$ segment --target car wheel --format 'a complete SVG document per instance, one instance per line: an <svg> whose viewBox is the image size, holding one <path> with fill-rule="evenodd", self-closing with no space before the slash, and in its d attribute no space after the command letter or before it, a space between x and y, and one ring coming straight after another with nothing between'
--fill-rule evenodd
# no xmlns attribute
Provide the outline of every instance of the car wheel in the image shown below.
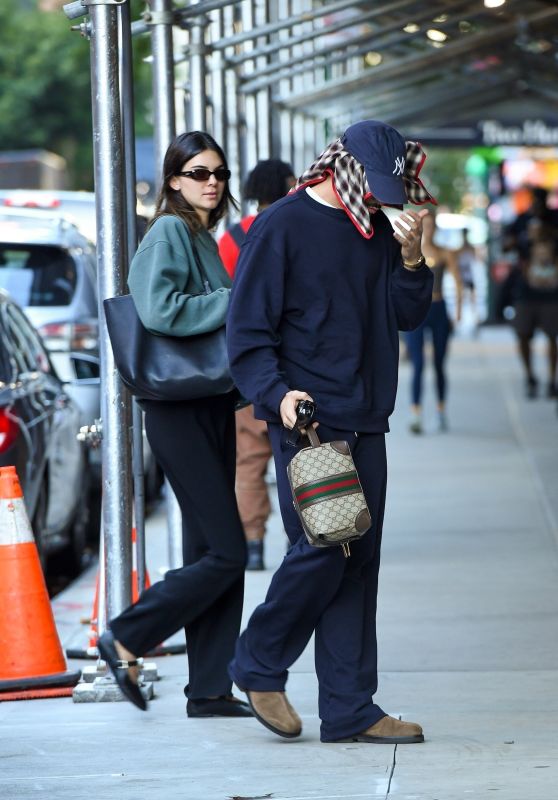
<svg viewBox="0 0 558 800"><path fill-rule="evenodd" d="M91 554L87 547L90 518L90 505L92 493L90 477L86 467L83 474L83 488L80 501L76 509L74 517L68 529L69 539L68 545L61 551L57 558L57 565L68 577L73 578L80 574L87 564Z"/></svg>
<svg viewBox="0 0 558 800"><path fill-rule="evenodd" d="M48 549L45 534L47 516L48 498L48 489L46 476L42 481L37 502L31 523L32 528L36 544L43 573L46 575L48 558Z"/></svg>

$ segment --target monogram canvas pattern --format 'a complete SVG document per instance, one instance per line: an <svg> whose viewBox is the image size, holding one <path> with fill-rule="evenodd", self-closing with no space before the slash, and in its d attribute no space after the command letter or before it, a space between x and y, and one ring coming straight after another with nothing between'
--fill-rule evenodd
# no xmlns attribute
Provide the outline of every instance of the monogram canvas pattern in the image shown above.
<svg viewBox="0 0 558 800"><path fill-rule="evenodd" d="M361 534L356 531L355 524L356 516L366 508L362 495L359 493L333 498L306 508L301 512L305 529L316 539L325 543L334 544L339 544L352 538L358 538Z"/></svg>
<svg viewBox="0 0 558 800"><path fill-rule="evenodd" d="M297 453L289 464L289 471L291 475L291 485L295 488L311 482L339 474L351 472L355 469L352 456L340 453L333 449L330 443L325 443L315 448L305 448Z"/></svg>
<svg viewBox="0 0 558 800"><path fill-rule="evenodd" d="M351 455L340 453L327 442L317 447L305 448L295 455L288 467L288 474L296 507L308 538L314 544L329 545L340 544L360 537L364 531L357 527L357 517L368 510L366 504ZM333 487L332 491L324 491L324 483L327 489ZM297 502L297 498L304 498L301 502Z"/></svg>

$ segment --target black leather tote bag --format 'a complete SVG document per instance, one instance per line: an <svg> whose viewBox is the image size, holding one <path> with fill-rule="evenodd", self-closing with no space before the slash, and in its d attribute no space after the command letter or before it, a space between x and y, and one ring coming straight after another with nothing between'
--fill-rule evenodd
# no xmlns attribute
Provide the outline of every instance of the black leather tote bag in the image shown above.
<svg viewBox="0 0 558 800"><path fill-rule="evenodd" d="M141 399L177 402L228 393L235 388L230 372L226 345L225 326L208 333L185 337L176 337L151 333L141 323L131 294L103 300L108 331L117 368L123 382L132 394ZM211 293L204 268L192 241L195 258L205 284L205 294Z"/></svg>

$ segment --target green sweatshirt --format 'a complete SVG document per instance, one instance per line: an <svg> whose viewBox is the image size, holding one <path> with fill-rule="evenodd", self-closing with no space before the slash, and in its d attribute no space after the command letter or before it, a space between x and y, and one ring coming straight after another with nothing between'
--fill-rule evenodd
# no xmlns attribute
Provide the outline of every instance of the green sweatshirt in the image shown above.
<svg viewBox="0 0 558 800"><path fill-rule="evenodd" d="M139 317L146 328L152 332L166 335L187 336L213 331L224 324L228 306L231 282L219 256L217 246L210 234L204 229L195 238L197 251L207 274L212 293L205 296L202 277L194 257L187 228L184 222L174 215L162 216L149 228L132 261L128 279L128 283Z"/></svg>

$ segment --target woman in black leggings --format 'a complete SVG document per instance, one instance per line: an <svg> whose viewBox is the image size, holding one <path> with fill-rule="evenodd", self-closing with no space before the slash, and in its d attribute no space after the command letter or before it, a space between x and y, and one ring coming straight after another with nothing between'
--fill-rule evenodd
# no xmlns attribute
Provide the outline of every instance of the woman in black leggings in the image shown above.
<svg viewBox="0 0 558 800"><path fill-rule="evenodd" d="M456 322L460 320L462 295L462 283L455 254L439 247L434 241L436 226L434 215L429 215L423 221L422 251L427 265L433 273L434 279L431 307L425 320L418 328L405 334L407 350L412 366L411 397L411 420L409 428L412 433L419 434L423 432L422 414L422 377L424 362L424 341L425 331L429 330L431 335L436 382L438 426L442 432L448 429L445 407L447 383L445 372L445 360L449 337L453 327L448 314L445 300L442 293L444 275L447 269L451 272L456 284Z"/></svg>
<svg viewBox="0 0 558 800"><path fill-rule="evenodd" d="M243 601L246 546L235 498L235 393L175 403L144 400L146 433L155 456L173 488L182 512L184 567L171 571L140 596L139 600L110 622L110 628L99 638L99 650L127 698L144 711L147 706L138 685L137 658L181 628L185 627L189 668L187 714L191 717L226 716L252 716L247 704L233 697L227 669L239 631ZM215 330L225 323L231 283L209 232L224 215L232 198L228 187L229 173L224 153L210 135L196 131L176 137L165 154L163 183L154 219L133 259L128 282L139 316L149 330L166 335L187 336ZM203 264L212 292L206 295L199 263Z"/></svg>

